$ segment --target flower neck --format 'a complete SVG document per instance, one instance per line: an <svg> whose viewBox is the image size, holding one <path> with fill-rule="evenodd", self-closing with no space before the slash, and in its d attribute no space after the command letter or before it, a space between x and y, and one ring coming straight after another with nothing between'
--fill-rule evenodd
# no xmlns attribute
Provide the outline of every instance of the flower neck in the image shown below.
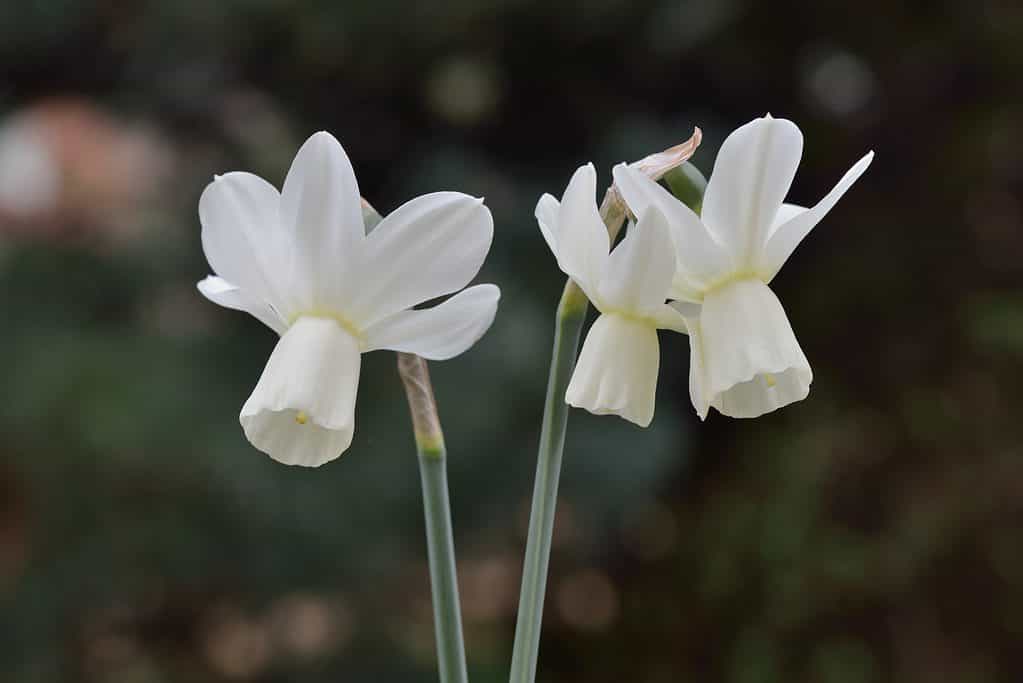
<svg viewBox="0 0 1023 683"><path fill-rule="evenodd" d="M749 269L734 272L714 280L701 291L702 298L708 296L736 283L744 281L758 281L766 285L769 279L765 274Z"/></svg>
<svg viewBox="0 0 1023 683"><path fill-rule="evenodd" d="M365 336L359 327L340 314L331 311L320 309L311 309L306 311L302 311L292 316L288 323L289 328L295 324L300 318L314 318L330 320L334 322L357 341L360 351L365 351L367 347Z"/></svg>
<svg viewBox="0 0 1023 683"><path fill-rule="evenodd" d="M601 315L612 316L622 319L629 322L636 323L657 328L659 324L654 317L626 310L610 307L597 307Z"/></svg>

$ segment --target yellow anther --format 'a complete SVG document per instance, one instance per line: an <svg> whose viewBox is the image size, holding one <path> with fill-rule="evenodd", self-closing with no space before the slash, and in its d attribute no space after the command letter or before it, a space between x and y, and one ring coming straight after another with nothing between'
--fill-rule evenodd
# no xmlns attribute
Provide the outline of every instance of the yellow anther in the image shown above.
<svg viewBox="0 0 1023 683"><path fill-rule="evenodd" d="M303 411L299 411L295 416L295 421L300 425L305 425L308 421L308 417L307 413Z"/></svg>
<svg viewBox="0 0 1023 683"><path fill-rule="evenodd" d="M766 384L770 388L775 386L777 382L775 376L772 374L768 373L764 375Z"/></svg>

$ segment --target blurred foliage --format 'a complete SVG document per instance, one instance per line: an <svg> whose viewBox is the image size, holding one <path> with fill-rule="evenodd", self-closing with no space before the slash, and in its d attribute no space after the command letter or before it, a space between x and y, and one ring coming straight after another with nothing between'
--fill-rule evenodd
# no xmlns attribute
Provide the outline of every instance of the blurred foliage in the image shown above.
<svg viewBox="0 0 1023 683"><path fill-rule="evenodd" d="M365 195L384 213L423 192L451 188L485 196L497 222L494 248L480 279L503 287L502 308L492 331L470 353L432 368L451 455L451 481L473 681L501 681L506 674L555 304L562 281L531 217L535 199L546 190L558 195L576 166L592 159L607 183L611 165L669 147L701 125L706 139L693 164L707 175L726 131L766 111L799 121L808 142L792 201L810 205L869 147L879 152L874 167L797 252L774 284L817 374L809 400L757 421L697 420L687 401L688 341L664 334L657 418L649 431L575 411L571 418L541 662L540 681L759 682L1012 681L1023 679L1023 548L1018 539L1023 510L1023 236L1021 232L1023 9L1014 2L837 4L706 0L568 3L498 0L427 3L252 0L119 3L39 0L0 4L0 114L32 114L61 148L63 191L52 214L11 217L0 203L0 304L6 400L0 404L0 669L10 682L433 681L432 632L414 448L391 354L365 357L354 447L342 459L315 472L281 467L245 443L236 416L275 341L257 322L201 300L193 286L205 273L195 206L213 172L250 169L279 184L299 143L313 130L330 129L347 146ZM110 191L149 167L117 164L97 149L62 151L99 129L116 141L121 130L147 135L154 191Z"/></svg>

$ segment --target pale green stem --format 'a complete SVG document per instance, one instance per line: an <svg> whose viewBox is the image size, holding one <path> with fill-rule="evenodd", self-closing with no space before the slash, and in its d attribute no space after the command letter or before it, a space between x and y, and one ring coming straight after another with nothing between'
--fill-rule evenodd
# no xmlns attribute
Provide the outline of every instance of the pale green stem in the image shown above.
<svg viewBox="0 0 1023 683"><path fill-rule="evenodd" d="M467 683L468 677L461 619L446 467L446 456L444 447L429 449L417 444L419 464L421 473L433 610L439 674L440 683Z"/></svg>
<svg viewBox="0 0 1023 683"><path fill-rule="evenodd" d="M575 363L578 344L588 304L586 297L570 279L565 287L557 312L554 343L540 441L514 644L510 679L511 683L531 683L535 676L558 487L569 407L565 402L565 394Z"/></svg>
<svg viewBox="0 0 1023 683"><path fill-rule="evenodd" d="M466 659L463 640L446 470L446 458L444 448L428 450L419 447L419 457L426 527L439 674L441 683L465 683L467 679Z"/></svg>
<svg viewBox="0 0 1023 683"><path fill-rule="evenodd" d="M468 679L461 617L446 468L446 451L425 359L413 354L398 353L399 372L404 383L410 407L421 475L431 589L440 683L466 683Z"/></svg>
<svg viewBox="0 0 1023 683"><path fill-rule="evenodd" d="M567 281L557 311L554 341L536 470L512 659L510 683L533 683L536 673L544 602L561 466L569 406L565 403L565 395L575 365L580 335L589 303L584 293L571 279ZM600 212L613 242L625 219L625 209L613 186L606 194Z"/></svg>

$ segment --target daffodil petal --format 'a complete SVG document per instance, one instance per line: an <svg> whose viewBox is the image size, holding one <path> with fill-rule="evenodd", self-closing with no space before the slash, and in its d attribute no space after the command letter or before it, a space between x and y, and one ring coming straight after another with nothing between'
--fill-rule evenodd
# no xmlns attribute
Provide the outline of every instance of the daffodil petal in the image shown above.
<svg viewBox="0 0 1023 683"><path fill-rule="evenodd" d="M690 317L686 317L690 347L689 391L692 404L700 419L706 420L713 398L710 394L707 386L706 365L704 358L704 341L699 317Z"/></svg>
<svg viewBox="0 0 1023 683"><path fill-rule="evenodd" d="M494 320L500 295L499 287L491 284L482 284L465 289L437 306L421 310L407 310L392 315L376 323L364 331L366 351L385 349L413 353L431 360L446 360L464 352L483 336Z"/></svg>
<svg viewBox="0 0 1023 683"><path fill-rule="evenodd" d="M559 207L556 237L557 250L556 254L560 268L581 286L590 299L594 298L599 283L606 273L610 244L606 226L600 216L596 201L596 172L592 164L586 164L576 170L566 188Z"/></svg>
<svg viewBox="0 0 1023 683"><path fill-rule="evenodd" d="M799 215L807 211L807 208L798 205L787 203L783 203L774 218L770 229L769 235L773 235L774 231L780 226Z"/></svg>
<svg viewBox="0 0 1023 683"><path fill-rule="evenodd" d="M339 142L328 132L318 132L309 138L298 151L285 180L281 195L280 214L282 224L291 232L295 247L295 256L291 270L291 285L298 294L303 309L342 308L356 285L355 269L360 260L365 231L359 187L351 163Z"/></svg>
<svg viewBox="0 0 1023 683"><path fill-rule="evenodd" d="M223 307L248 313L280 335L286 330L287 325L274 308L265 302L256 298L245 291L217 276L209 276L197 283L198 290L209 300Z"/></svg>
<svg viewBox="0 0 1023 683"><path fill-rule="evenodd" d="M292 249L291 236L283 229L279 220L280 195L270 183L250 173L233 172L218 176L204 189L199 202L202 246L211 267L222 278L243 290L251 297L268 303L285 315L292 312L289 271Z"/></svg>
<svg viewBox="0 0 1023 683"><path fill-rule="evenodd" d="M813 207L795 214L774 229L764 248L759 268L767 277L768 282L775 276L798 245L827 214L867 169L873 160L874 152L869 152L848 170L832 190Z"/></svg>
<svg viewBox="0 0 1023 683"><path fill-rule="evenodd" d="M791 185L800 161L803 145L803 134L793 122L768 116L743 125L728 136L719 151L703 200L701 219L730 249L739 268L749 267L767 239L770 227Z"/></svg>
<svg viewBox="0 0 1023 683"><path fill-rule="evenodd" d="M558 259L557 235L558 227L558 217L560 209L560 202L549 193L545 193L539 199L535 209L535 216L542 234L553 255Z"/></svg>
<svg viewBox="0 0 1023 683"><path fill-rule="evenodd" d="M700 324L700 315L704 305L688 302L674 301L667 305L674 310L683 321L689 338L690 349L689 391L692 404L701 420L705 420L708 414L711 403L713 397L708 393L706 371L706 364L704 360L704 346L702 330Z"/></svg>
<svg viewBox="0 0 1023 683"><path fill-rule="evenodd" d="M357 340L334 320L328 318L300 317L279 340L253 392L241 410L240 421L249 442L278 461L288 465L319 466L340 456L350 445L354 432L354 412L361 365L361 356Z"/></svg>
<svg viewBox="0 0 1023 683"><path fill-rule="evenodd" d="M655 324L657 329L665 329L684 334L688 334L688 324L684 316L677 308L670 304L662 304L650 313L650 318Z"/></svg>
<svg viewBox="0 0 1023 683"><path fill-rule="evenodd" d="M598 285L600 305L637 315L645 315L660 308L664 304L675 273L676 262L672 240L665 217L656 206L650 206L638 223L630 226L625 237L610 254L606 276Z"/></svg>
<svg viewBox="0 0 1023 683"><path fill-rule="evenodd" d="M666 189L639 171L625 164L620 164L614 168L615 184L629 208L635 216L641 219L651 205L656 207L667 220L675 250L677 265L673 288L687 298L696 297L703 288L733 270L733 264L730 254L714 237L692 210L676 198Z"/></svg>
<svg viewBox="0 0 1023 683"><path fill-rule="evenodd" d="M668 305L674 309L687 320L698 317L702 309L702 304L685 301L671 301Z"/></svg>
<svg viewBox="0 0 1023 683"><path fill-rule="evenodd" d="M386 216L367 238L362 262L359 267L361 275L345 315L363 330L389 316L431 299L453 293L466 286L479 271L490 247L493 236L493 219L483 200L455 192L438 192L413 199Z"/></svg>

